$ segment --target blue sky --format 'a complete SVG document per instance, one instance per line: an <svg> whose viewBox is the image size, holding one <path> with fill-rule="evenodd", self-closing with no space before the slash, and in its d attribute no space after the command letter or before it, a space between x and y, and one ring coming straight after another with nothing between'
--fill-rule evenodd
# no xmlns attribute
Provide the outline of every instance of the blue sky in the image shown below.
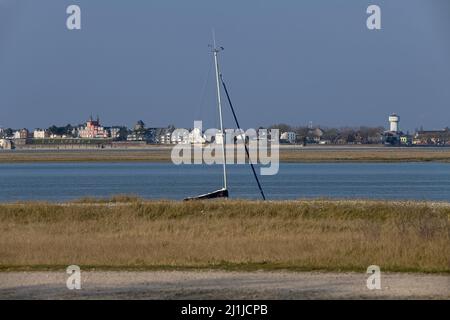
<svg viewBox="0 0 450 320"><path fill-rule="evenodd" d="M204 120L207 128L217 125L212 71L208 73L213 60L207 46L211 41L211 29L215 28L218 40L225 49L221 56L222 69L243 126L247 128L283 122L293 125L307 125L309 121L324 126L387 125L387 116L393 111L401 115L401 129L410 130L422 126L429 129L450 126L450 0L399 0L393 1L367 0L242 1L184 0L94 0L0 0L0 127L46 127L52 124L82 123L91 115L99 115L105 125L125 124L131 126L140 118L149 126L164 126L171 124L182 127L193 127L193 120ZM82 31L68 31L66 27L66 7L71 4L80 5L82 12ZM371 4L380 5L382 12L382 31L369 31L366 27L366 8ZM226 109L225 123L232 127L231 115Z"/></svg>

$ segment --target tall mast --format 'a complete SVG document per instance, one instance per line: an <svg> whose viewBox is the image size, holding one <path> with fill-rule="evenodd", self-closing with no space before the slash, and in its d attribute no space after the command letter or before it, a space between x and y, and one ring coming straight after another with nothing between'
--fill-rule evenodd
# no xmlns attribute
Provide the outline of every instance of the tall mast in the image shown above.
<svg viewBox="0 0 450 320"><path fill-rule="evenodd" d="M221 47L218 48L216 45L215 35L213 31L213 50L215 66L216 76L217 96L219 113L220 127L222 139L222 144L223 166L223 173L224 189L227 189L227 180L225 150L225 135L223 126L222 107L221 99L220 82L220 72L218 58L218 53L224 49Z"/></svg>

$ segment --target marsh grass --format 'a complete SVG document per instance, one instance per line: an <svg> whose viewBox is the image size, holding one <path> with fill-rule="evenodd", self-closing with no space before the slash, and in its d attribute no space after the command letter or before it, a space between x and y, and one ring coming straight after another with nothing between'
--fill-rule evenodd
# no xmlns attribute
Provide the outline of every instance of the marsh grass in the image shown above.
<svg viewBox="0 0 450 320"><path fill-rule="evenodd" d="M5 270L50 268L60 268L71 264L100 269L136 269L217 268L234 270L275 269L304 270L365 270L369 265L376 264L386 271L437 272L450 272L449 263L450 242L449 237L450 204L440 204L408 202L350 201L315 200L271 202L228 200L207 202L143 201L135 197L120 196L109 201L84 199L78 202L61 204L39 203L8 204L0 205L0 269Z"/></svg>
<svg viewBox="0 0 450 320"><path fill-rule="evenodd" d="M72 201L72 203L77 204L105 204L128 203L139 202L143 200L138 196L137 195L119 194L118 194L108 198L103 198L85 197Z"/></svg>

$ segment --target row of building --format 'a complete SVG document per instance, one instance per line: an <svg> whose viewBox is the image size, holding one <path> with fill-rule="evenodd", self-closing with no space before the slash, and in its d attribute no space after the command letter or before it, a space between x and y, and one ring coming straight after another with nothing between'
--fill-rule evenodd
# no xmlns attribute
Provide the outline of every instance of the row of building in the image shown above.
<svg viewBox="0 0 450 320"><path fill-rule="evenodd" d="M134 128L130 130L123 126L106 127L102 126L98 117L94 120L91 116L84 125L73 127L69 125L61 128L52 127L47 129L42 129L38 128L31 131L25 128L8 132L0 128L0 137L9 140L28 140L32 139L37 140L66 139L104 140L121 141L143 141L149 143L169 143L171 132L175 129L171 127L163 128L146 128L144 122L138 121Z"/></svg>
<svg viewBox="0 0 450 320"><path fill-rule="evenodd" d="M26 128L5 133L0 130L0 138L24 144L27 142L34 143L46 144L57 141L65 143L79 143L85 141L97 141L97 143L104 141L128 142L132 143L140 142L148 144L166 144L189 143L205 143L206 139L203 132L199 129L195 128L190 132L186 130L184 134L176 135L171 134L177 129L173 126L169 126L165 128L147 128L143 121L139 120L131 130L123 126L107 127L102 126L98 117L95 121L91 116L88 121L83 125L76 127L69 126L59 128L55 127L51 127L48 129L36 129L31 132ZM213 140L218 141L220 135L214 135Z"/></svg>
<svg viewBox="0 0 450 320"><path fill-rule="evenodd" d="M309 128L304 132L300 133L292 131L285 131L280 134L280 143L295 144L374 144L397 145L411 146L412 145L434 145L441 146L450 145L450 129L446 128L441 130L418 130L413 134L403 132L399 127L400 117L396 114L389 115L389 130L383 131L376 131L364 137L358 132L354 132L351 138L344 134L340 136L337 134L332 138L326 136L325 131L319 128Z"/></svg>
<svg viewBox="0 0 450 320"><path fill-rule="evenodd" d="M400 119L399 115L395 114L390 114L389 119L390 129L384 133L384 143L392 145L436 145L441 146L450 145L450 131L448 127L444 129L440 130L418 130L413 134L406 133L401 130L399 125Z"/></svg>
<svg viewBox="0 0 450 320"><path fill-rule="evenodd" d="M78 143L97 141L97 143L104 141L138 142L148 144L202 143L206 140L203 132L196 128L183 136L177 136L171 135L176 128L172 126L165 128L146 128L144 121L138 121L132 130L123 126L103 127L98 117L94 120L91 116L84 125L73 127L69 125L65 127L52 127L48 129L36 129L32 132L26 129L4 131L0 127L0 148L10 148L15 144L25 144L29 143L40 144L47 144L52 142L69 143ZM431 131L419 130L413 134L405 133L399 128L400 117L396 114L390 114L389 119L389 131L377 131L364 135L359 132L353 133L351 138L348 133L331 136L320 128L308 128L300 133L292 131L280 131L280 143L293 144L368 144L405 145L450 145L450 133L449 129Z"/></svg>

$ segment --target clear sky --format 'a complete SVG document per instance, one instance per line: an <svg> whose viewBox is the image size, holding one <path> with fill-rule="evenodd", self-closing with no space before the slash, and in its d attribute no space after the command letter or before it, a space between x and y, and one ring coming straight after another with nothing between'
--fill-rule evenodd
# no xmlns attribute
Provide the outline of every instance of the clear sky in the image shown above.
<svg viewBox="0 0 450 320"><path fill-rule="evenodd" d="M193 120L204 120L208 128L217 125L213 73L207 73L213 61L207 45L211 42L211 29L215 28L218 40L225 49L221 56L222 70L244 128L283 122L293 125L307 125L309 121L324 126L387 125L387 116L394 111L401 116L400 129L409 130L422 126L429 129L450 126L450 0L291 0L225 0L71 0L0 0L0 127L30 128L82 123L91 115L99 115L104 125L132 125L141 118L148 126L164 126L171 124L181 127L193 127ZM82 31L69 31L66 27L66 7L71 4L80 5L82 12ZM382 31L369 31L366 26L366 10L369 4L378 4L382 11ZM227 108L226 125L232 127L231 119Z"/></svg>

